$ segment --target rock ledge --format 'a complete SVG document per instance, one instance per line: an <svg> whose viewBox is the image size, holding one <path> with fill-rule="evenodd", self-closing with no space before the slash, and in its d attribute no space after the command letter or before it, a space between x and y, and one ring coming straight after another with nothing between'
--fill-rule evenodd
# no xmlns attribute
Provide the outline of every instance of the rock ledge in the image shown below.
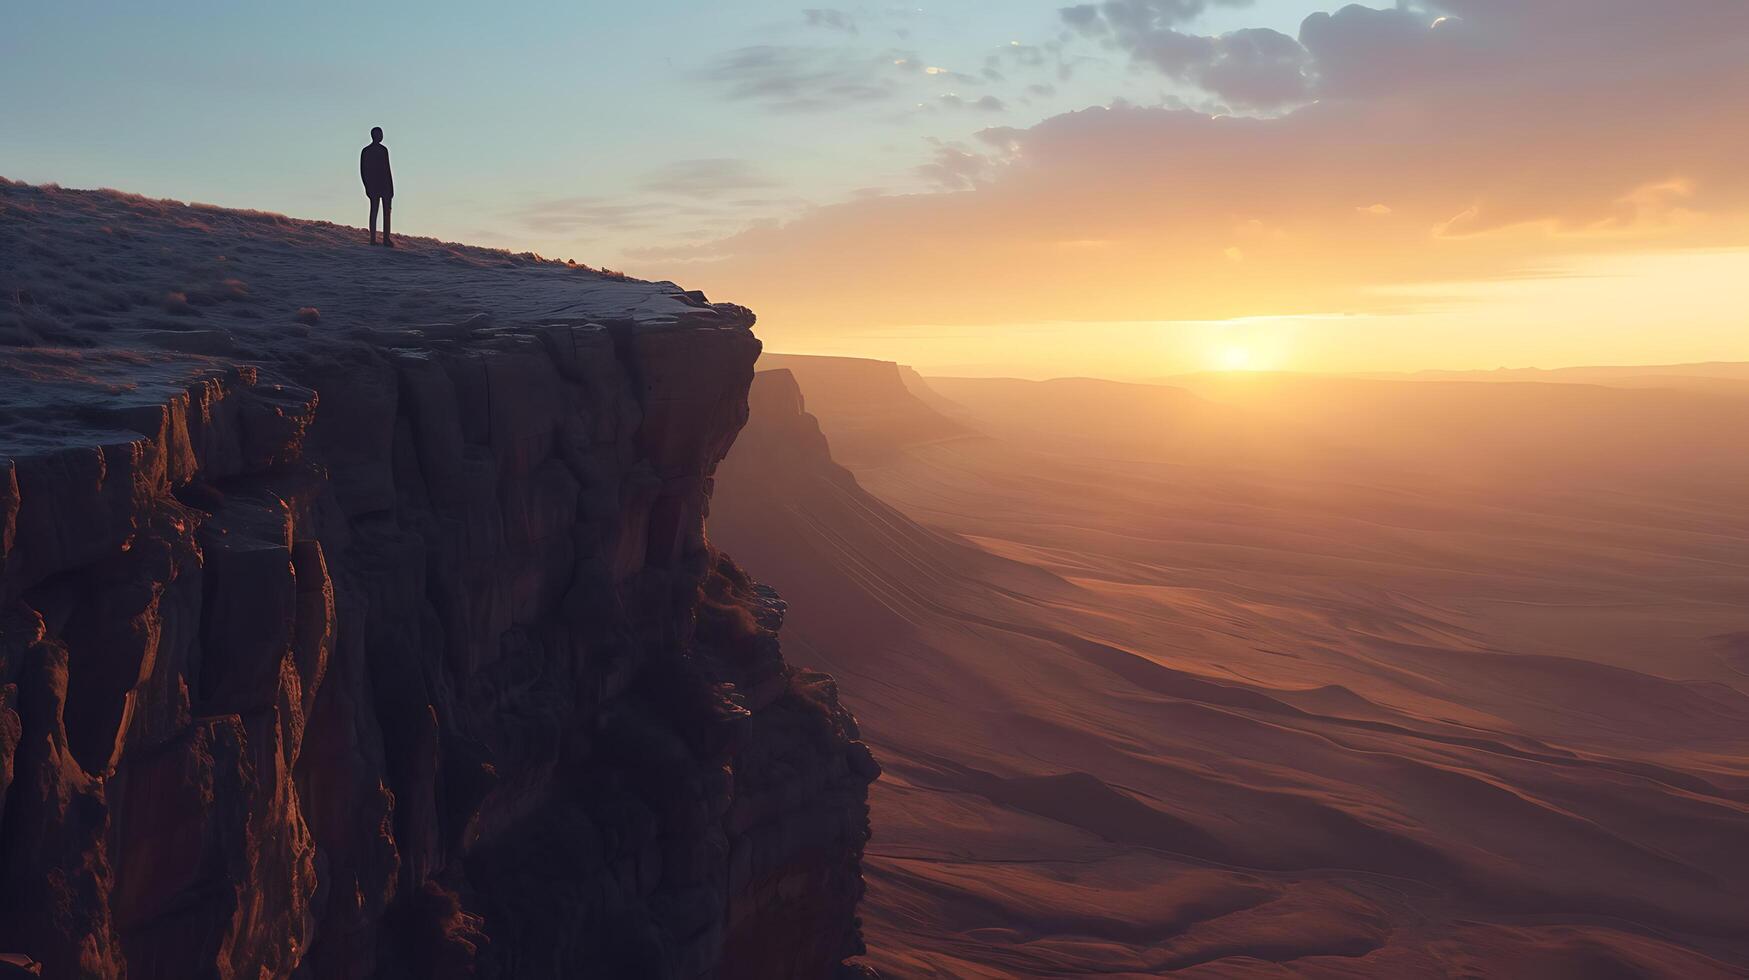
<svg viewBox="0 0 1749 980"><path fill-rule="evenodd" d="M366 247L356 229L132 197L0 183L0 909L0 952L28 954L64 977L831 976L862 949L856 914L872 761L830 678L787 666L778 647L784 603L709 544L704 528L713 473L743 424L758 346L749 311L678 289L515 255L403 237L396 252Z"/></svg>

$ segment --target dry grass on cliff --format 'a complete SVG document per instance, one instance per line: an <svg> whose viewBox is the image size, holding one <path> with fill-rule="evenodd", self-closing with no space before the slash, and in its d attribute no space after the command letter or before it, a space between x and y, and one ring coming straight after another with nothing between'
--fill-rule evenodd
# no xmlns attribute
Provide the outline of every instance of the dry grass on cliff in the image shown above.
<svg viewBox="0 0 1749 980"><path fill-rule="evenodd" d="M648 283L578 263L415 236L397 235L397 249L370 248L364 229L264 212L160 200L116 190L72 190L52 185L36 186L0 179L0 347L148 347L219 356L255 353L260 345L311 336L311 330L446 328L488 312L500 322L668 319L712 314L708 304L670 284Z"/></svg>

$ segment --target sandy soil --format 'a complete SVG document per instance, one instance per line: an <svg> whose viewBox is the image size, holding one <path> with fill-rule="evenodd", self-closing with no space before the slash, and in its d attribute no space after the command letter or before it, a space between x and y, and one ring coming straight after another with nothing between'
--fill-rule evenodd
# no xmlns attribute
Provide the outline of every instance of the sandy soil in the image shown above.
<svg viewBox="0 0 1749 980"><path fill-rule="evenodd" d="M824 431L869 444L880 417L907 419L885 454L860 453L853 480L817 450L792 402L766 397L720 476L711 534L790 599L789 659L835 672L888 772L875 791L866 916L873 963L898 976L1281 976L1696 977L1749 975L1749 501L1749 386L1727 377L1702 385L1376 381L1302 378L1185 379L1189 387L932 379L922 399L891 369L811 371L806 359L784 360L806 394L817 385ZM970 431L951 438L918 420L920 407ZM788 377L761 375L767 395Z"/></svg>

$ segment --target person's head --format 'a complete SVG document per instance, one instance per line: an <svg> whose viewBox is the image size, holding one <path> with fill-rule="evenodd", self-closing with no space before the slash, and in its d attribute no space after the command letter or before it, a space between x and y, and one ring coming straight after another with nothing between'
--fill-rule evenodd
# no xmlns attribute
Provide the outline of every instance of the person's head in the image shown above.
<svg viewBox="0 0 1749 980"><path fill-rule="evenodd" d="M383 138L383 130L379 127L373 127L371 130L372 143L380 143Z"/></svg>

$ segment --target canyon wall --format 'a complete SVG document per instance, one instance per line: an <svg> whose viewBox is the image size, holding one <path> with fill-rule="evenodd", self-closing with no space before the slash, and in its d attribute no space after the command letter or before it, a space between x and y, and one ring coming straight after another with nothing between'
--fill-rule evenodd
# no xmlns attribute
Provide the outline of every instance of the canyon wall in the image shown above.
<svg viewBox="0 0 1749 980"><path fill-rule="evenodd" d="M404 239L414 255L348 293L353 258L335 229L280 218L0 184L0 243L8 260L0 384L0 953L27 954L64 977L825 977L856 974L867 785L879 772L829 677L786 665L777 640L786 605L710 544L705 529L713 473L744 422L758 344L749 312L662 284L637 283L537 260ZM188 284L160 303L160 282L128 295L129 267L91 273L77 247L88 225L94 249L123 234L127 253L175 244L204 251L140 274ZM90 300L56 265L123 289L121 298ZM174 318L139 315L148 300Z"/></svg>

